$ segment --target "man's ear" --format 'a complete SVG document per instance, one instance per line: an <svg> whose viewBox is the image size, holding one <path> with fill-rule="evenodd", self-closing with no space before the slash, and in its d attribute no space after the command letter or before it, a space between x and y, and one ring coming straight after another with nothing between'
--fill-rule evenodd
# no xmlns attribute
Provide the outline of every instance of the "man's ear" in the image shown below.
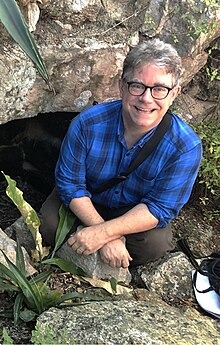
<svg viewBox="0 0 220 345"><path fill-rule="evenodd" d="M172 101L178 96L181 91L181 87L182 86L178 85L177 86L176 85L172 91Z"/></svg>

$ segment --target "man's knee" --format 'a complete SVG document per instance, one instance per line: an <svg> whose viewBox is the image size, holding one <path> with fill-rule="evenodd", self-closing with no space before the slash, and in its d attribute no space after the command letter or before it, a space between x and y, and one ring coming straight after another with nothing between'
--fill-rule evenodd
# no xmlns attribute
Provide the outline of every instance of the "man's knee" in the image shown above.
<svg viewBox="0 0 220 345"><path fill-rule="evenodd" d="M61 205L61 202L59 198L58 194L54 189L43 204L40 210L40 221L41 219L40 231L42 235L44 242L48 245L54 245L56 231L59 223L59 209Z"/></svg>
<svg viewBox="0 0 220 345"><path fill-rule="evenodd" d="M142 265L155 260L163 256L169 251L173 249L172 234L171 226L169 225L165 228L161 229L157 228L149 230L145 232L129 235L126 236L126 246L129 252L133 259L131 263L132 266Z"/></svg>

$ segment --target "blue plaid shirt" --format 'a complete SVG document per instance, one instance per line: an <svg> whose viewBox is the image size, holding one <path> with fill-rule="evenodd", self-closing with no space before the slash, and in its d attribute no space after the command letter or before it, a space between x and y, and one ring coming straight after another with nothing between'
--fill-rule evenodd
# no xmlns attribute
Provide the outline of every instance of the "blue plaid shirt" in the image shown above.
<svg viewBox="0 0 220 345"><path fill-rule="evenodd" d="M157 147L149 157L134 171L130 174L126 180L99 194L92 196L89 190L96 188L108 180L126 171L128 167L142 147L155 130L154 128L138 141L132 148L128 149L125 142L122 115L122 102L118 100L96 105L84 111L74 118L63 141L55 173L56 185L63 203L68 206L72 198L88 196L96 203L111 208L119 208L123 206L145 203L151 212L159 221L157 227L166 227L170 220L177 216L180 209L188 200L199 169L202 153L201 141L192 129L181 119L173 113L170 127Z"/></svg>

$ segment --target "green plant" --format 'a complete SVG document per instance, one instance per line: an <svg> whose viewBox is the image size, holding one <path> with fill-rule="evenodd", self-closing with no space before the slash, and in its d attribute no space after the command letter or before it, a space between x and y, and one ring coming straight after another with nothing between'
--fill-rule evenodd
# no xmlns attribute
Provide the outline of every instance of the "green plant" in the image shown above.
<svg viewBox="0 0 220 345"><path fill-rule="evenodd" d="M42 344L55 344L53 345L59 344L63 344L67 345L68 344L73 345L76 343L75 342L72 336L68 335L67 329L65 328L59 329L59 334L56 333L54 329L51 325L46 325L43 331L40 327L40 325L37 321L35 328L36 329L32 331L32 335L31 339L32 343L37 345Z"/></svg>
<svg viewBox="0 0 220 345"><path fill-rule="evenodd" d="M27 322L34 319L44 311L51 307L60 307L65 306L65 301L77 298L87 300L100 300L100 298L94 295L85 294L76 292L65 294L58 290L50 290L47 285L46 282L52 272L51 269L40 273L33 277L26 277L26 273L23 253L18 240L16 250L16 265L10 260L8 258L3 251L1 251L5 259L7 266L1 263L0 264L0 289L16 295L13 310L7 313L1 312L0 316L13 317L15 325L18 323L19 319Z"/></svg>
<svg viewBox="0 0 220 345"><path fill-rule="evenodd" d="M3 345L9 345L13 344L13 339L9 336L7 331L6 328L3 328Z"/></svg>
<svg viewBox="0 0 220 345"><path fill-rule="evenodd" d="M199 182L203 187L203 192L200 199L203 204L208 204L210 198L214 198L218 197L219 193L220 179L220 123L206 122L205 121L194 126L194 129L200 137L202 141L203 147L203 157L200 169L198 174Z"/></svg>
<svg viewBox="0 0 220 345"><path fill-rule="evenodd" d="M0 19L3 24L11 36L19 45L22 49L29 57L33 62L38 71L44 80L47 82L49 81L49 76L45 65L37 47L34 39L29 30L26 22L15 0L0 0Z"/></svg>
<svg viewBox="0 0 220 345"><path fill-rule="evenodd" d="M220 80L220 78L219 69L217 68L210 67L206 67L205 70L208 76L211 81L218 80Z"/></svg>
<svg viewBox="0 0 220 345"><path fill-rule="evenodd" d="M56 290L50 290L47 285L47 281L52 273L52 269L48 269L48 265L55 265L62 269L63 271L81 275L85 275L84 271L73 263L54 257L56 250L60 247L73 224L75 220L75 216L66 208L63 205L60 209L60 222L57 230L55 247L50 257L41 262L43 252L41 235L39 231L40 221L36 213L28 203L23 198L23 194L16 186L16 182L7 175L3 173L8 183L6 190L7 195L8 195L20 211L24 219L34 238L39 255L40 262L38 265L42 271L33 277L26 277L26 270L23 253L18 239L17 238L16 257L16 265L10 260L2 250L6 265L0 263L0 289L15 294L15 301L13 309L9 312L4 312L0 313L1 316L9 317L13 317L15 325L21 319L27 322L32 320L39 315L45 310L53 306L65 306L65 301L77 298L89 300L99 300L100 298L96 296L74 292L69 294L64 294L60 291ZM45 264L47 264L47 271L44 270Z"/></svg>
<svg viewBox="0 0 220 345"><path fill-rule="evenodd" d="M39 217L37 215L34 209L24 200L22 191L19 190L16 186L16 182L7 175L6 175L2 172L8 184L7 188L6 189L6 193L16 206L20 212L32 235L35 242L36 248L38 252L40 260L43 256L42 239L41 235L39 231L40 223Z"/></svg>

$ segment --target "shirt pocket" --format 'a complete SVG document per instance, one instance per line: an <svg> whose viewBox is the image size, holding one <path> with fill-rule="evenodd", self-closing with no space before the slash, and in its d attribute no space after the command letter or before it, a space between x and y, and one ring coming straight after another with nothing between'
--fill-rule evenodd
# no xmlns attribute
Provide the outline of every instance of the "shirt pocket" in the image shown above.
<svg viewBox="0 0 220 345"><path fill-rule="evenodd" d="M137 172L133 172L126 182L127 186L126 185L127 192L127 196L130 200L131 201L136 203L140 202L142 198L146 196L147 194L153 190L155 184L156 178L157 177L152 177L152 178L145 173L146 174L141 174Z"/></svg>

